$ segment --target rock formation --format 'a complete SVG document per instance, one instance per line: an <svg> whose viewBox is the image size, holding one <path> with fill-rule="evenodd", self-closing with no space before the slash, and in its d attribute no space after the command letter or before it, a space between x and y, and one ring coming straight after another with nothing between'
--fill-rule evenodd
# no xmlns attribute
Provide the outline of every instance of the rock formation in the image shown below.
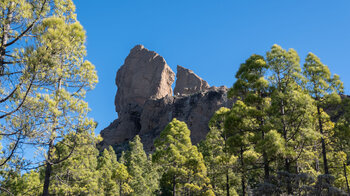
<svg viewBox="0 0 350 196"><path fill-rule="evenodd" d="M135 105L142 106L145 102L147 100L151 98L158 99L166 96L167 95L172 95L172 89L171 85L173 84L175 74L167 64L163 57L152 51L150 51L141 45L136 45L130 52L124 63L117 72L116 80L116 84L118 88L115 100L116 113L122 112L129 109L129 105Z"/></svg>
<svg viewBox="0 0 350 196"><path fill-rule="evenodd" d="M213 88L207 91L203 91L187 96L169 96L156 100L149 100L145 103L141 117L141 129L139 134L142 139L146 151L148 152L153 151L153 141L173 118L186 122L186 123L191 131L191 139L194 144L196 144L205 138L209 130L208 123L215 111L222 107L229 107L232 102L227 100L227 87L220 87L218 88Z"/></svg>
<svg viewBox="0 0 350 196"><path fill-rule="evenodd" d="M177 95L188 95L202 91L208 90L210 86L207 82L202 79L190 70L178 65L177 67L177 71L176 78L177 76L176 85L174 89L174 94Z"/></svg>
<svg viewBox="0 0 350 196"><path fill-rule="evenodd" d="M174 81L174 73L166 63L163 57L152 51L148 50L141 45L136 45L130 52L124 63L117 72L116 81L118 88L115 100L115 106L118 113L118 119L112 122L108 127L101 131L102 140L101 145L102 149L112 144L117 153L125 149L129 140L139 134L145 147L146 152L151 152L154 150L153 145L153 141L173 118L186 122L191 132L191 138L193 143L197 143L204 138L209 130L208 123L215 111L224 106L229 108L233 102L227 99L227 87L209 87L208 83L189 70L180 66L177 67L177 76L176 86L174 90L175 94L173 97L171 85Z"/></svg>

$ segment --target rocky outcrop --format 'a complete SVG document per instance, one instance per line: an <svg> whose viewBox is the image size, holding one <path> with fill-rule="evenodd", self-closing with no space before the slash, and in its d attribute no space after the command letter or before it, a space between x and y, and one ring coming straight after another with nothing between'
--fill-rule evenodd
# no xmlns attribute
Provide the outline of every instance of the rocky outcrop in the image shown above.
<svg viewBox="0 0 350 196"><path fill-rule="evenodd" d="M115 105L117 113L129 110L129 105L137 105L141 106L149 99L158 99L172 94L172 85L174 81L175 74L167 64L163 57L152 51L150 51L141 45L136 45L130 52L124 63L118 71L116 78L116 84L118 88L115 100Z"/></svg>
<svg viewBox="0 0 350 196"><path fill-rule="evenodd" d="M136 45L130 52L124 63L117 72L116 79L116 84L118 88L115 99L115 108L118 113L118 119L112 122L108 127L101 131L101 135L104 139L102 146L103 147L110 145L120 144L129 140L138 134L141 128L140 121L144 103L148 100L153 99L158 99L172 95L172 85L174 81L175 75L162 56L145 48L141 45Z"/></svg>
<svg viewBox="0 0 350 196"><path fill-rule="evenodd" d="M177 68L177 72L176 77L177 77L176 81L176 85L174 89L174 94L177 95L188 95L196 93L202 91L204 91L210 88L209 84L204 80L202 79L190 70L178 65Z"/></svg>
<svg viewBox="0 0 350 196"><path fill-rule="evenodd" d="M135 136L140 134L146 152L153 152L153 143L160 133L173 118L186 122L191 132L191 139L193 143L197 143L204 138L209 130L208 123L215 111L224 106L229 108L233 102L227 99L227 87L209 87L208 83L195 74L191 70L178 66L176 86L174 90L175 94L173 97L171 85L174 81L174 73L166 63L163 57L152 51L148 50L141 45L136 45L130 52L124 63L117 72L116 81L118 88L115 100L115 106L118 113L118 119L112 122L108 127L101 131L102 140L101 145L102 149L112 144L117 153L125 149L129 140Z"/></svg>
<svg viewBox="0 0 350 196"><path fill-rule="evenodd" d="M148 152L154 151L153 144L154 140L172 119L175 118L186 123L191 132L191 141L195 144L204 139L209 131L208 123L214 113L221 107L230 107L233 102L227 99L227 88L223 86L218 88L212 88L209 90L196 93L189 96L167 96L161 99L155 100L149 100L145 103L141 117L141 129L139 134L144 144L144 148Z"/></svg>

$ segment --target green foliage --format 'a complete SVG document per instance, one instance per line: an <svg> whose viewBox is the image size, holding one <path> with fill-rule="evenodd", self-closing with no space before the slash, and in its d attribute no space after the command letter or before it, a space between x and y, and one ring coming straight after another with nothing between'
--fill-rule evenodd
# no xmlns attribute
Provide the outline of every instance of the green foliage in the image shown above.
<svg viewBox="0 0 350 196"><path fill-rule="evenodd" d="M210 132L198 147L192 144L189 130L184 122L173 119L161 133L155 144L156 149L153 155L146 156L140 137L136 136L129 144L129 150L123 153L118 163L116 155L112 147L99 152L96 146L100 139L93 134L96 123L86 116L90 110L84 99L87 91L93 89L98 80L94 65L86 60L85 31L76 18L75 7L71 0L3 0L0 4L0 104L0 182L0 195L146 195L248 195L253 193L257 195L342 195L346 191L350 193L349 181L350 163L350 98L340 96L343 92L343 84L337 74L332 76L328 67L314 54L308 53L302 70L300 66L300 58L294 49L286 50L276 44L263 56L252 54L240 67L235 76L237 80L229 90L228 97L236 99L232 108L220 108L213 116L209 123ZM38 164L46 166L26 173L22 168L29 163L21 158L18 148L30 145L36 149L35 154L44 159Z"/></svg>
<svg viewBox="0 0 350 196"><path fill-rule="evenodd" d="M68 156L69 153L71 153L70 145L76 145L72 153L68 159L58 164L53 166L52 176L54 176L53 181L52 179L51 193L57 195L96 195L98 192L98 178L95 177L98 176L97 167L97 157L99 153L96 147L97 142L99 142L98 138L94 137L93 133L85 132L80 133L67 136L64 141L57 144L56 150L57 154L59 152L60 156Z"/></svg>
<svg viewBox="0 0 350 196"><path fill-rule="evenodd" d="M209 123L210 130L206 137L206 139L199 144L199 149L203 156L207 170L207 174L209 178L214 191L215 195L226 195L228 194L233 195L237 194L235 188L238 183L238 179L233 170L236 168L237 157L230 152L227 133L224 129L224 124L227 114L231 111L227 108L222 107L214 114Z"/></svg>
<svg viewBox="0 0 350 196"><path fill-rule="evenodd" d="M40 195L41 193L41 189L42 185L40 181L40 177L38 172L33 170L29 172L22 175L20 174L20 170L14 170L10 168L7 170L5 169L0 172L0 175L2 179L1 184L0 195L17 195L21 196L30 195Z"/></svg>
<svg viewBox="0 0 350 196"><path fill-rule="evenodd" d="M202 154L198 152L197 147L192 145L190 138L190 131L185 123L177 120L173 119L161 133L159 138L155 142L156 151L154 153L152 157L153 161L161 166L161 172L160 186L162 195L190 193L192 195L211 195L215 194L211 191L210 181L207 176L207 169L204 163Z"/></svg>
<svg viewBox="0 0 350 196"><path fill-rule="evenodd" d="M315 101L317 109L316 117L317 121L316 125L316 129L321 135L321 147L320 154L322 155L323 171L324 174L328 175L332 173L336 176L335 182L339 181L338 177L340 172L337 165L339 165L341 169L342 162L346 159L343 153L334 149L334 147L337 148L337 145L331 145L330 142L335 139L334 135L335 131L333 123L330 120L329 116L324 110L327 106L338 102L339 104L340 100L339 93L343 93L343 85L339 78L339 76L335 75L332 78L329 68L321 62L319 58L315 54L309 53L306 58L304 66L304 76L308 79L306 85L306 89L309 94ZM346 167L343 163L344 167L344 171L346 171ZM330 169L330 167L334 168L336 169Z"/></svg>
<svg viewBox="0 0 350 196"><path fill-rule="evenodd" d="M328 95L342 93L343 91L343 85L339 78L339 76L335 75L332 77L328 66L324 65L317 56L310 52L305 59L304 70L304 74L308 81L307 85L307 89L310 94L316 101L321 103L325 101Z"/></svg>
<svg viewBox="0 0 350 196"><path fill-rule="evenodd" d="M51 179L52 166L67 160L71 153L65 155L59 151L72 151L78 140L68 145L71 149L62 149L62 142L68 141L66 136L71 136L83 131L92 130L96 122L86 117L89 110L88 105L84 100L86 91L92 89L98 81L95 68L89 61L85 60L86 53L85 42L86 37L84 29L76 19L75 12L75 6L71 0L38 0L30 1L16 0L14 1L3 1L0 5L2 18L0 32L1 36L0 57L0 94L1 106L0 119L4 118L0 127L0 132L9 136L4 139L13 142L6 148L11 150L5 156L11 157L17 149L18 143L25 142L35 146L40 146L38 153L45 158L46 169L43 190L43 194L47 196Z"/></svg>
<svg viewBox="0 0 350 196"><path fill-rule="evenodd" d="M261 103L263 100L262 95L266 92L268 85L268 81L264 77L264 75L268 67L268 66L263 57L259 55L253 55L247 59L245 63L241 64L239 69L235 76L237 80L236 81L233 86L229 91L228 97L239 97L245 100L245 102L253 104L254 103Z"/></svg>
<svg viewBox="0 0 350 196"><path fill-rule="evenodd" d="M263 165L264 181L267 181L270 177L270 162L275 155L267 153L265 146L261 145L265 141L265 136L271 129L267 112L270 106L270 101L268 88L270 83L265 79L265 75L268 69L268 65L262 56L254 54L246 60L246 62L241 65L236 75L236 81L230 91L232 96L236 97L241 100L236 102L233 107L228 118L225 123L227 131L231 134L230 138L231 142L231 146L236 155L239 155L240 159L241 187L242 195L247 193L247 187L245 184L249 180L249 185L254 186L261 181L261 174L262 172L259 165ZM249 177L245 171L250 168ZM262 159L257 158L262 156Z"/></svg>
<svg viewBox="0 0 350 196"><path fill-rule="evenodd" d="M116 155L112 147L108 147L110 148L104 150L98 160L98 164L97 168L99 176L98 175L98 179L99 195L122 195L131 193L133 191L129 184L128 184L131 177L127 170L127 168L123 163L118 163Z"/></svg>
<svg viewBox="0 0 350 196"><path fill-rule="evenodd" d="M313 152L312 145L314 140L318 139L317 131L314 128L314 115L316 112L313 99L309 95L303 88L305 80L302 74L299 62L299 57L295 50L291 49L287 51L280 47L281 46L274 45L268 53L267 51L267 61L269 65L270 73L271 105L269 113L271 123L273 127L277 132L270 133L273 135L280 133L281 137L278 143L284 145L279 147L279 152L272 150L272 153L279 153L277 169L284 172L290 176L286 176L286 190L288 194L292 194L293 190L292 181L295 181L291 175L296 174L298 169L301 172L310 172L311 167L304 168L299 166L298 163L301 157L300 155L306 152L311 153ZM275 139L270 138L271 142ZM272 147L267 149L273 149Z"/></svg>
<svg viewBox="0 0 350 196"><path fill-rule="evenodd" d="M147 156L143 148L140 137L137 135L129 144L129 149L124 156L125 160L125 164L131 177L132 177L129 184L133 191L130 195L153 195L158 189L158 178L157 167L153 164L151 159L147 157Z"/></svg>

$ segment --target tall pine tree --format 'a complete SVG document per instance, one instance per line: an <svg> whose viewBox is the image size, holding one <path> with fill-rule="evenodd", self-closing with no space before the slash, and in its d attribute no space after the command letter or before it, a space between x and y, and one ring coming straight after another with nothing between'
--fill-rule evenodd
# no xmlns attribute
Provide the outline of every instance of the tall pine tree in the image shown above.
<svg viewBox="0 0 350 196"><path fill-rule="evenodd" d="M236 168L237 157L232 154L229 147L228 139L228 135L224 128L224 124L227 116L230 111L228 108L222 107L214 114L209 123L210 130L207 135L205 140L200 143L199 149L203 155L212 187L215 195L224 195L228 196L237 194L235 188L237 184L238 179L233 170Z"/></svg>
<svg viewBox="0 0 350 196"><path fill-rule="evenodd" d="M125 153L124 158L125 164L131 177L132 177L129 184L133 190L132 195L153 195L158 188L158 177L157 168L147 156L143 148L140 137L138 135L132 140L134 141L129 142L129 150Z"/></svg>
<svg viewBox="0 0 350 196"><path fill-rule="evenodd" d="M155 163L159 164L161 173L160 186L162 195L184 195L188 194L193 195L214 195L211 187L209 178L207 176L207 170L204 163L202 154L198 152L197 147L191 144L190 131L185 123L177 120L178 119L173 119L161 133L159 138L155 142L156 151L154 153L152 158Z"/></svg>
<svg viewBox="0 0 350 196"><path fill-rule="evenodd" d="M321 135L322 156L323 160L323 170L324 174L330 174L327 153L327 141L329 136L332 135L332 131L333 127L330 121L328 114L324 112L325 105L331 101L336 100L340 101L340 98L338 94L343 92L343 85L338 76L336 75L332 76L328 67L322 63L316 55L309 53L306 58L304 66L304 75L307 79L307 83L306 88L311 97L315 100L316 108L317 106L317 129Z"/></svg>
<svg viewBox="0 0 350 196"><path fill-rule="evenodd" d="M271 104L270 113L271 122L273 126L283 137L285 146L283 156L282 156L277 169L283 171L278 174L283 178L279 180L284 182L279 184L279 188L283 189L285 186L287 194L293 194L293 181L295 181L295 175L299 173L302 170L298 164L298 160L305 151L313 150L309 148L312 144L313 141L317 139L317 133L313 128L313 116L316 110L313 106L313 99L302 89L303 79L299 62L300 59L296 51L292 49L286 50L275 44L268 53L267 51L267 61L271 75L270 76Z"/></svg>

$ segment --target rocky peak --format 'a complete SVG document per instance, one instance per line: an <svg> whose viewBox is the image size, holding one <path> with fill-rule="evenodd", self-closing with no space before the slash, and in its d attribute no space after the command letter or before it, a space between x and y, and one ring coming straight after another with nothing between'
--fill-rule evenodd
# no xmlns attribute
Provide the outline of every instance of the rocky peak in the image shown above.
<svg viewBox="0 0 350 196"><path fill-rule="evenodd" d="M117 72L116 79L116 84L118 88L115 100L116 111L120 114L123 110L128 110L130 105L135 105L142 106L149 98L158 99L164 97L167 95L172 95L172 83L174 82L175 74L167 64L163 57L156 53L145 48L141 45L136 45L130 52L124 63Z"/></svg>
<svg viewBox="0 0 350 196"><path fill-rule="evenodd" d="M179 65L177 67L177 72L176 77L177 77L176 81L176 85L174 89L174 95L179 95L183 96L184 95L188 95L204 91L210 88L209 84L204 80L198 76L191 70L185 68Z"/></svg>
<svg viewBox="0 0 350 196"><path fill-rule="evenodd" d="M177 67L177 79L175 89L175 95L181 96L172 96L172 90L171 86L174 81L175 74L167 64L163 57L141 45L137 45L131 50L124 63L117 72L116 80L116 84L118 88L115 100L115 107L118 114L118 119L114 120L110 125L101 131L101 135L104 139L100 144L100 148L105 148L111 144L118 153L126 149L128 143L134 136L139 135L144 143L144 147L147 152L153 152L153 141L174 117L187 123L191 131L191 138L193 143L197 143L204 138L209 130L208 123L215 111L222 107L230 107L232 103L227 97L227 87L209 87L208 83L195 74L190 70L180 66Z"/></svg>

